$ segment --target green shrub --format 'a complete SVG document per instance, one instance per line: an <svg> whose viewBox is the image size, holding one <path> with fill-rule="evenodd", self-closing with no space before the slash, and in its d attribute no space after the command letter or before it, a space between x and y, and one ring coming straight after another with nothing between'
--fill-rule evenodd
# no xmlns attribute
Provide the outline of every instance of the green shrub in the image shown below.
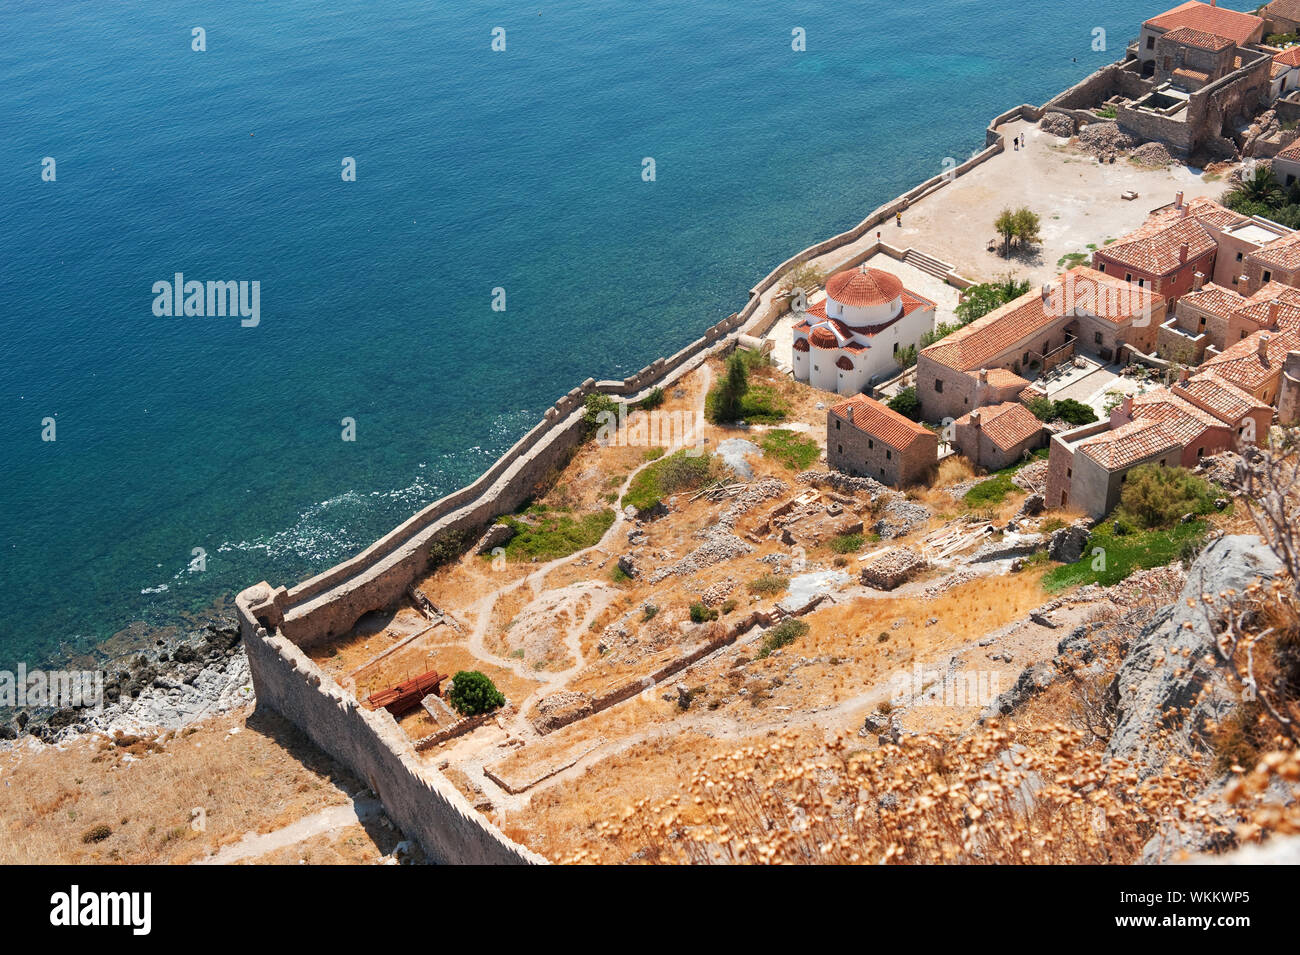
<svg viewBox="0 0 1300 955"><path fill-rule="evenodd" d="M1124 517L1130 517L1137 525L1148 529L1172 526L1186 514L1209 514L1213 509L1214 493L1207 482L1182 467L1162 467L1157 464L1139 465L1129 472L1121 490L1119 509Z"/></svg>
<svg viewBox="0 0 1300 955"><path fill-rule="evenodd" d="M654 618L659 611L659 609L656 604L648 603L643 606L643 620L648 621Z"/></svg>
<svg viewBox="0 0 1300 955"><path fill-rule="evenodd" d="M597 431L601 425L611 420L604 415L613 415L615 420L618 418L619 402L607 395L599 393L588 394L584 403L583 424L585 433L591 434Z"/></svg>
<svg viewBox="0 0 1300 955"><path fill-rule="evenodd" d="M807 634L810 626L805 622L794 618L787 618L779 623L769 631L762 641L758 654L759 659L768 657L772 651L790 644Z"/></svg>
<svg viewBox="0 0 1300 955"><path fill-rule="evenodd" d="M516 562L537 560L550 560L569 555L598 543L615 520L615 511L608 508L578 516L557 511L538 514L532 523L513 516L501 518L499 522L511 527L515 535L504 545L506 560Z"/></svg>
<svg viewBox="0 0 1300 955"><path fill-rule="evenodd" d="M430 545L429 550L429 569L434 570L459 558L469 545L470 533L464 530L454 530L438 535Z"/></svg>
<svg viewBox="0 0 1300 955"><path fill-rule="evenodd" d="M760 445L765 455L777 460L791 470L800 471L806 470L821 455L821 449L815 440L788 429L775 429L764 434L760 441Z"/></svg>
<svg viewBox="0 0 1300 955"><path fill-rule="evenodd" d="M738 605L738 601L735 599L727 599L721 606L720 611L722 615L726 615L734 611Z"/></svg>
<svg viewBox="0 0 1300 955"><path fill-rule="evenodd" d="M972 285L963 292L962 299L954 309L954 313L963 326L993 311L1002 305L1026 293L1030 287L1028 281L1016 281L1009 276L1002 281Z"/></svg>
<svg viewBox="0 0 1300 955"><path fill-rule="evenodd" d="M760 576L749 582L748 591L752 594L763 596L774 596L783 592L788 588L789 578L769 573Z"/></svg>
<svg viewBox="0 0 1300 955"><path fill-rule="evenodd" d="M853 554L861 550L864 542L864 536L860 533L840 534L831 540L830 547L836 554Z"/></svg>
<svg viewBox="0 0 1300 955"><path fill-rule="evenodd" d="M896 395L889 399L887 406L892 410L914 421L919 421L921 417L921 404L915 387L909 387L902 390Z"/></svg>
<svg viewBox="0 0 1300 955"><path fill-rule="evenodd" d="M1171 529L1137 530L1120 519L1104 522L1093 530L1081 559L1075 563L1055 567L1044 576L1042 584L1050 593L1073 586L1091 583L1110 586L1124 579L1137 570L1162 566L1179 559L1189 545L1199 546L1207 533L1207 523L1201 520L1176 525ZM1124 529L1117 532L1116 523Z"/></svg>
<svg viewBox="0 0 1300 955"><path fill-rule="evenodd" d="M1078 426L1091 423L1097 420L1097 414L1091 406L1070 398L1066 398L1055 402L1055 417L1068 423Z"/></svg>
<svg viewBox="0 0 1300 955"><path fill-rule="evenodd" d="M657 409L662 405L665 399L665 393L662 387L655 386L636 406L637 408L648 411Z"/></svg>
<svg viewBox="0 0 1300 955"><path fill-rule="evenodd" d="M450 704L463 715L472 716L491 711L505 704L505 698L497 689L492 680L480 671L462 671L455 673L448 697Z"/></svg>
<svg viewBox="0 0 1300 955"><path fill-rule="evenodd" d="M698 624L718 619L719 615L717 611L707 607L703 603L697 602L691 605L689 611L690 618L692 622Z"/></svg>
<svg viewBox="0 0 1300 955"><path fill-rule="evenodd" d="M712 481L716 475L714 459L709 455L684 449L659 460L641 470L633 479L622 499L623 506L631 505L640 510L650 510L660 503L663 497L683 491L693 491Z"/></svg>

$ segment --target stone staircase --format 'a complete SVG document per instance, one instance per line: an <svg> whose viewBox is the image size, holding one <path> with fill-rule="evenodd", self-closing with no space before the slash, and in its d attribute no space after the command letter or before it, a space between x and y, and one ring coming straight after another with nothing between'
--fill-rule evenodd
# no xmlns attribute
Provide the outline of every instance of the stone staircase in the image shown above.
<svg viewBox="0 0 1300 955"><path fill-rule="evenodd" d="M940 280L944 281L952 268L950 265L917 250L910 248L904 253L903 262Z"/></svg>

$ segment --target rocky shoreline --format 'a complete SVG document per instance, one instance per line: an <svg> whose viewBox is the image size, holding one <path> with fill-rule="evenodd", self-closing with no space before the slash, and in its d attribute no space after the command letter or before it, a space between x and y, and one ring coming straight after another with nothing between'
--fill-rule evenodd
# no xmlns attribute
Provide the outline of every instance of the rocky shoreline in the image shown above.
<svg viewBox="0 0 1300 955"><path fill-rule="evenodd" d="M168 638L158 638L153 646L136 650L96 667L104 673L103 701L100 707L76 709L32 705L11 710L0 722L0 746L28 737L53 744L91 733L107 734L179 729L194 721L255 703L249 668L235 618L226 617Z"/></svg>

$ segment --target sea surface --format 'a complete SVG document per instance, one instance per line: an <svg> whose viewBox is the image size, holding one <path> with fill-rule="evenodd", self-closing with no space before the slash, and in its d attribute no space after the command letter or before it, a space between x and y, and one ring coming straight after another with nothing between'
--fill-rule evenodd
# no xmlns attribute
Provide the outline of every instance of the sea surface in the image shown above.
<svg viewBox="0 0 1300 955"><path fill-rule="evenodd" d="M259 580L290 584L351 555L422 506L472 479L537 421L549 403L587 377L621 377L678 348L745 303L748 288L792 252L853 225L874 207L982 147L986 120L1019 102L1041 102L1119 55L1155 6L1130 0L930 3L618 0L517 5L463 0L336 2L6 2L0 39L0 669L91 647L130 624L170 625ZM245 328L238 317L155 316L153 286L179 272L188 280L260 282L260 324ZM341 176L345 156L356 160L355 182ZM806 31L806 51L791 49L794 29ZM505 51L491 49L496 27L505 29ZM493 311L494 289L505 289L505 311ZM355 441L342 440L345 417L355 421Z"/></svg>

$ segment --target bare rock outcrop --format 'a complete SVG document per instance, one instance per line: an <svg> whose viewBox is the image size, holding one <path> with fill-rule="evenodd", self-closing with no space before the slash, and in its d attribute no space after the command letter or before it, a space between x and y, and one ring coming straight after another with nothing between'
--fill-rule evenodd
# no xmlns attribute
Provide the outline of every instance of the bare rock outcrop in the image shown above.
<svg viewBox="0 0 1300 955"><path fill-rule="evenodd" d="M1172 751L1190 752L1203 746L1203 738L1210 724L1222 721L1238 704L1216 655L1215 610L1206 610L1201 595L1234 591L1240 595L1253 581L1272 579L1282 569L1279 560L1258 537L1232 534L1212 542L1195 561L1179 598L1159 613L1137 636L1115 680L1116 724L1107 748L1107 755L1123 757L1145 778L1160 770Z"/></svg>

